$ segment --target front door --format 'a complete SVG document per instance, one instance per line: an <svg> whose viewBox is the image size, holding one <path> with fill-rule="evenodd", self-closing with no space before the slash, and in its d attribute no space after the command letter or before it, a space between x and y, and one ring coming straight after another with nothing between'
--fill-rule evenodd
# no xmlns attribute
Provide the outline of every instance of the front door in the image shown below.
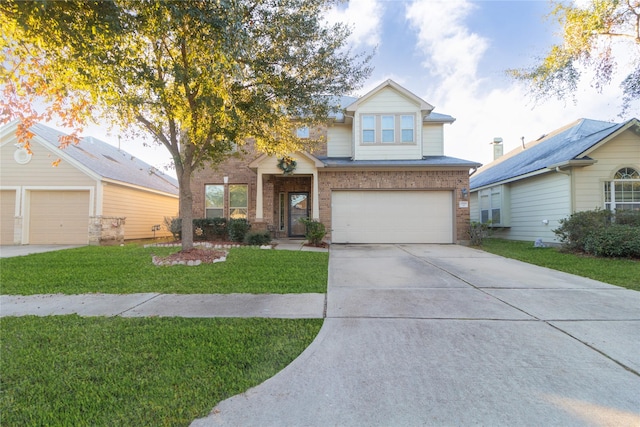
<svg viewBox="0 0 640 427"><path fill-rule="evenodd" d="M309 192L296 192L294 193L289 193L288 237L303 237L306 233L306 226L298 220L300 219L309 217Z"/></svg>

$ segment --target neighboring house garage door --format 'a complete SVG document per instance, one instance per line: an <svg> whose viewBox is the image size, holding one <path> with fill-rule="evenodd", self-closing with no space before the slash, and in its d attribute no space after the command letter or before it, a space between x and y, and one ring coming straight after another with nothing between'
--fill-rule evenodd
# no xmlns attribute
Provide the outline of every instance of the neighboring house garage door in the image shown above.
<svg viewBox="0 0 640 427"><path fill-rule="evenodd" d="M451 191L379 191L332 191L332 242L337 243L453 243L453 208Z"/></svg>
<svg viewBox="0 0 640 427"><path fill-rule="evenodd" d="M31 191L30 198L29 244L88 244L88 232L90 197L89 191Z"/></svg>
<svg viewBox="0 0 640 427"><path fill-rule="evenodd" d="M10 245L14 244L14 228L15 206L15 190L2 190L0 193L0 244L5 245Z"/></svg>

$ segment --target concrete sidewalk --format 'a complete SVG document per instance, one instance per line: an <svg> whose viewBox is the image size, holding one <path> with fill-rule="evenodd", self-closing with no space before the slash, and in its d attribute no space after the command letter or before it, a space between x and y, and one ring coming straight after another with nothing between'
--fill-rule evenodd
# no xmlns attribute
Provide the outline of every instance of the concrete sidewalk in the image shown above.
<svg viewBox="0 0 640 427"><path fill-rule="evenodd" d="M323 318L325 309L325 294L202 294L192 295L147 293L131 294L97 294L67 295L55 294L24 296L0 295L0 317L32 315L41 316L76 314L83 316L161 317L254 317L277 318Z"/></svg>
<svg viewBox="0 0 640 427"><path fill-rule="evenodd" d="M259 386L219 403L208 417L194 421L193 426L447 426L456 425L523 426L640 426L640 293L458 246L416 245L332 245L326 320L316 340L288 367Z"/></svg>

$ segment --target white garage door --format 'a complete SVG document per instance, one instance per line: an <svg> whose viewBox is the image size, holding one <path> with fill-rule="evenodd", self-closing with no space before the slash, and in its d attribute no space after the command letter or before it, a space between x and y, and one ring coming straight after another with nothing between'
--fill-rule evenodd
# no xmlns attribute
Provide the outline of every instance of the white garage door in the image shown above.
<svg viewBox="0 0 640 427"><path fill-rule="evenodd" d="M332 191L332 242L337 243L453 243L453 216L452 191Z"/></svg>
<svg viewBox="0 0 640 427"><path fill-rule="evenodd" d="M14 228L15 206L15 200L16 194L15 190L2 190L0 193L0 244L6 245L10 245L14 244Z"/></svg>
<svg viewBox="0 0 640 427"><path fill-rule="evenodd" d="M89 191L31 191L30 199L29 244L88 244L89 207L90 203Z"/></svg>

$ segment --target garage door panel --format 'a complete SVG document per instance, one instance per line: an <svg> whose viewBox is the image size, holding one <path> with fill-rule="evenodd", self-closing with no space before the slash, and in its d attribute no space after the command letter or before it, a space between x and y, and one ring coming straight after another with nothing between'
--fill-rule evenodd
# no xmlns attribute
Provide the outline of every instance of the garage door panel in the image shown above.
<svg viewBox="0 0 640 427"><path fill-rule="evenodd" d="M31 244L86 244L88 240L88 227L90 198L88 191L32 191L30 195L30 223L29 230Z"/></svg>
<svg viewBox="0 0 640 427"><path fill-rule="evenodd" d="M336 243L453 243L453 215L452 192L448 191L333 191L332 196L332 240Z"/></svg>
<svg viewBox="0 0 640 427"><path fill-rule="evenodd" d="M0 244L6 245L10 245L14 244L14 228L15 208L16 190L2 190L0 193Z"/></svg>

